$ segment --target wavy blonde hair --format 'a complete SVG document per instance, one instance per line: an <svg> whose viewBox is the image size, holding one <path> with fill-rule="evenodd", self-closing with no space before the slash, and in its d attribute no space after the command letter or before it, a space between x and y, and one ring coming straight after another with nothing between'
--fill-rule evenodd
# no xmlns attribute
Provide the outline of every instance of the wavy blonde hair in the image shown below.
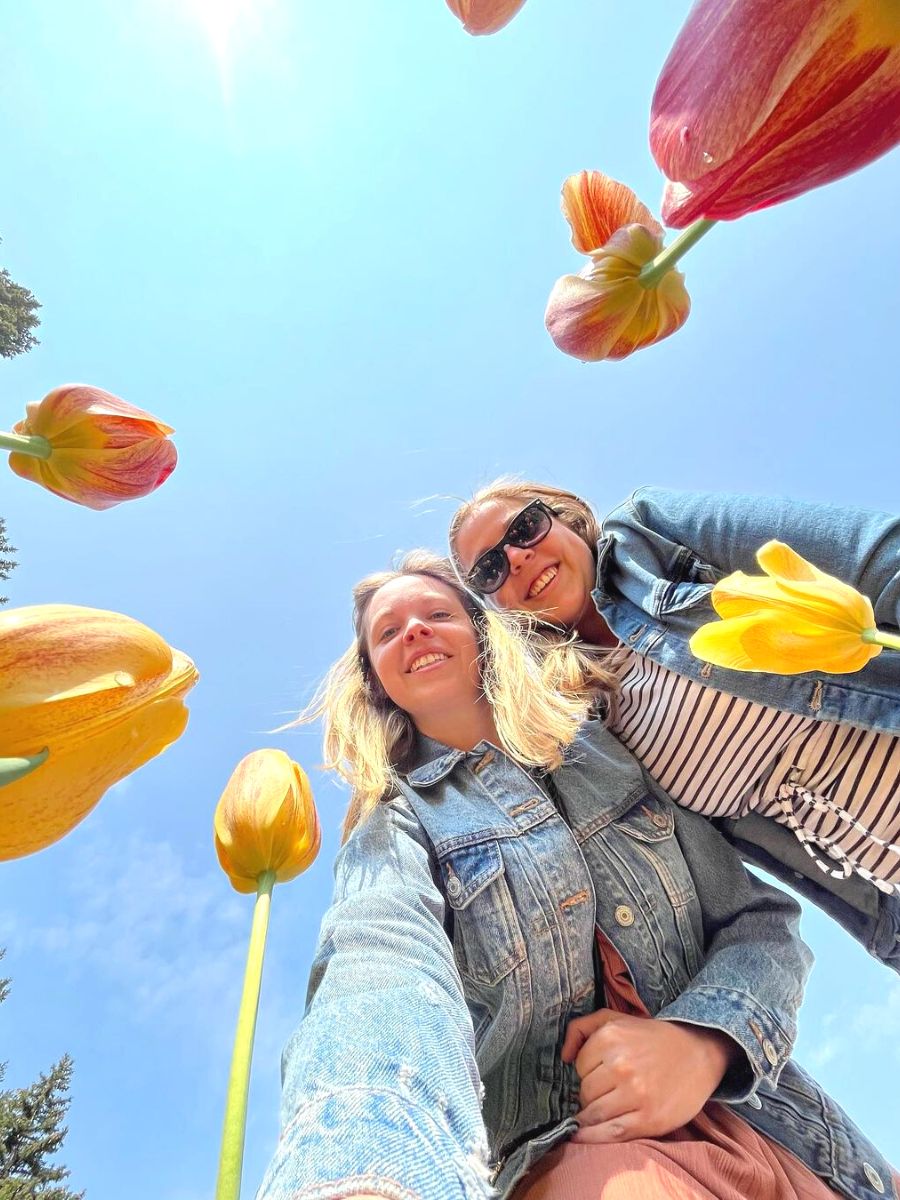
<svg viewBox="0 0 900 1200"><path fill-rule="evenodd" d="M412 718L389 699L372 668L366 643L365 620L372 599L385 584L405 576L422 576L446 585L456 594L473 623L481 654L481 685L491 707L502 749L523 766L552 770L561 764L564 748L572 742L582 721L598 708L608 712L615 692L615 678L569 638L551 638L522 623L521 618L486 610L461 584L449 560L419 549L406 555L395 569L365 577L353 590L354 641L328 672L314 699L293 724L324 718L324 767L335 770L351 787L351 801L343 826L343 838L382 801L396 793L397 775L410 767L417 734Z"/></svg>
<svg viewBox="0 0 900 1200"><path fill-rule="evenodd" d="M535 499L540 499L552 510L559 520L580 537L595 555L601 532L599 520L589 503L574 493L550 485L526 481L514 475L503 475L480 489L457 509L451 520L448 536L452 560L463 579L465 575L458 553L457 542L459 533L466 521L485 505L491 502L501 500L521 501L523 506Z"/></svg>

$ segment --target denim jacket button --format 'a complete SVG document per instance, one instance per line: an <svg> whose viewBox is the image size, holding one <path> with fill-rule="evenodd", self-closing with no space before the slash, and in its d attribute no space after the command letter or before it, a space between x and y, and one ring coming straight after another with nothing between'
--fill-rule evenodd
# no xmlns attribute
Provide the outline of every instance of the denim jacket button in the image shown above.
<svg viewBox="0 0 900 1200"><path fill-rule="evenodd" d="M619 905L615 910L614 916L617 923L621 926L627 927L633 924L635 919L634 913L630 907L626 905Z"/></svg>
<svg viewBox="0 0 900 1200"><path fill-rule="evenodd" d="M768 1039L764 1039L762 1043L763 1052L769 1063L773 1066L777 1064L778 1060L778 1053L772 1042Z"/></svg>
<svg viewBox="0 0 900 1200"><path fill-rule="evenodd" d="M447 892L449 896L456 897L462 892L462 886L460 880L455 875L451 875L447 882Z"/></svg>
<svg viewBox="0 0 900 1200"><path fill-rule="evenodd" d="M864 1161L863 1166L863 1171L867 1180L874 1189L880 1194L885 1194L885 1185L880 1175L870 1163Z"/></svg>
<svg viewBox="0 0 900 1200"><path fill-rule="evenodd" d="M758 1096L754 1093L748 1097L746 1103L752 1108L758 1110L762 1108L762 1102Z"/></svg>

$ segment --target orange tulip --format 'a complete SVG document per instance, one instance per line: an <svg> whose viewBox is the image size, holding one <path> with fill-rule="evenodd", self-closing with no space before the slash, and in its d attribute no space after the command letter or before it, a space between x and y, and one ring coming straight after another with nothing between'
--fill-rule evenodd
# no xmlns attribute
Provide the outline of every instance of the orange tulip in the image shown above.
<svg viewBox="0 0 900 1200"><path fill-rule="evenodd" d="M42 605L0 610L0 757L14 768L3 775L11 781L0 787L0 860L19 857L44 848L64 836L92 810L108 788L163 751L183 733L188 717L183 698L199 677L193 663L152 630L123 614L67 605Z"/></svg>
<svg viewBox="0 0 900 1200"><path fill-rule="evenodd" d="M691 306L681 272L670 268L648 286L639 276L663 250L663 229L629 188L596 171L584 171L567 179L562 189L562 210L571 227L573 246L591 259L580 275L567 275L558 280L551 293L545 316L546 326L555 344L564 352L585 361L622 358L675 332L686 320Z"/></svg>
<svg viewBox="0 0 900 1200"><path fill-rule="evenodd" d="M168 437L174 430L160 420L107 392L84 385L65 385L50 392L43 400L27 404L25 419L14 426L14 437L22 438L23 451L13 450L8 461L13 471L62 497L96 510L107 509L122 501L147 495L163 483L175 468L178 453Z"/></svg>
<svg viewBox="0 0 900 1200"><path fill-rule="evenodd" d="M526 0L447 0L449 8L462 22L467 32L474 35L490 34L496 32L507 24L517 13Z"/></svg>
<svg viewBox="0 0 900 1200"><path fill-rule="evenodd" d="M291 880L309 866L318 852L321 838L317 814L309 782L301 768L281 750L265 749L249 753L236 767L217 806L214 818L214 841L220 864L236 890L243 893L257 892L260 875L273 870L276 883Z"/></svg>
<svg viewBox="0 0 900 1200"><path fill-rule="evenodd" d="M900 142L900 4L895 0L736 0L697 0L662 70L653 99L650 140L655 159L669 180L662 207L664 222L679 229L699 218L732 219L790 198L841 177L871 162Z"/></svg>

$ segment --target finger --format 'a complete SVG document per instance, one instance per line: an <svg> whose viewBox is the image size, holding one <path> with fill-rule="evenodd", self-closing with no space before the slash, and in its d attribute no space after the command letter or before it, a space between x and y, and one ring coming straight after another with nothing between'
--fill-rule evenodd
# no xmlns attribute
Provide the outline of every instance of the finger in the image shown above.
<svg viewBox="0 0 900 1200"><path fill-rule="evenodd" d="M639 1114L635 1112L621 1114L599 1124L581 1125L571 1140L580 1144L607 1144L628 1141L645 1135L640 1125Z"/></svg>
<svg viewBox="0 0 900 1200"><path fill-rule="evenodd" d="M622 1015L607 1009L599 1009L592 1013L574 1019L569 1023L561 1052L562 1061L567 1063L574 1062L580 1050L591 1034L608 1023L612 1019L617 1019Z"/></svg>
<svg viewBox="0 0 900 1200"><path fill-rule="evenodd" d="M601 1064L581 1078L579 1094L580 1104L583 1110L602 1097L607 1096L616 1091L625 1095L621 1081L617 1077L614 1071L607 1064ZM631 1108L635 1107L633 1102L624 1107Z"/></svg>
<svg viewBox="0 0 900 1200"><path fill-rule="evenodd" d="M580 1127L603 1124L617 1119L628 1113L635 1111L634 1101L617 1090L605 1094L585 1105L574 1115Z"/></svg>

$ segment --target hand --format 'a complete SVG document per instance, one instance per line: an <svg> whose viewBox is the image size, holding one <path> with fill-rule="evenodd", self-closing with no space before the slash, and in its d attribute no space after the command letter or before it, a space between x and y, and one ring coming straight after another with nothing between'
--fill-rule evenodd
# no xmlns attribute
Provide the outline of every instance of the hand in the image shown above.
<svg viewBox="0 0 900 1200"><path fill-rule="evenodd" d="M688 1024L638 1017L602 1009L569 1022L561 1055L564 1062L573 1063L581 1080L579 1128L572 1141L583 1143L609 1143L663 1135L677 1129L696 1116L718 1086L727 1069L740 1052L737 1043L720 1031Z"/></svg>

